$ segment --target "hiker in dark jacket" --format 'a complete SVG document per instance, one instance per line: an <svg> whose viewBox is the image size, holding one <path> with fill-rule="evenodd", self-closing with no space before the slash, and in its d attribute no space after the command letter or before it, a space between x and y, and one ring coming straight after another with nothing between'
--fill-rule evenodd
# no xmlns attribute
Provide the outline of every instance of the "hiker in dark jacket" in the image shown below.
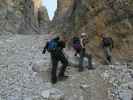
<svg viewBox="0 0 133 100"><path fill-rule="evenodd" d="M83 68L83 62L85 57L88 59L88 69L93 69L93 67L92 67L92 57L91 54L87 54L87 52L86 52L86 45L88 43L88 40L87 40L87 34L86 33L82 33L81 36L80 40L77 42L77 44L75 44L73 45L74 49L75 49L76 53L75 53L75 57L78 53L80 57L80 59L79 59L79 72L82 72L85 69ZM78 43L79 42L79 43Z"/></svg>
<svg viewBox="0 0 133 100"><path fill-rule="evenodd" d="M102 36L102 48L103 48L106 60L106 61L107 64L111 64L112 62L112 49L114 44L113 43L113 39L112 38L105 35L105 34L103 35Z"/></svg>
<svg viewBox="0 0 133 100"><path fill-rule="evenodd" d="M49 49L49 42L47 42L45 47L44 48L43 53L44 55L46 51L50 51L49 52L51 55L52 66L51 77L51 81L54 85L57 81L57 72L58 62L61 61L62 65L62 66L59 73L58 78L59 80L63 80L69 77L64 74L67 66L68 66L68 61L65 56L63 52L63 48L65 48L65 42L60 40L60 39L61 38L57 37L54 39L52 40L57 43L57 47L52 49Z"/></svg>

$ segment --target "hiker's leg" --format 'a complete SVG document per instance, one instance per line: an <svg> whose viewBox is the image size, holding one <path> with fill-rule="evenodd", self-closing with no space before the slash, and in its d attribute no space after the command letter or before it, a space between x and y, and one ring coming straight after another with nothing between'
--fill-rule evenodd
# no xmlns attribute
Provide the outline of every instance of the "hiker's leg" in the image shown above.
<svg viewBox="0 0 133 100"><path fill-rule="evenodd" d="M111 52L111 48L109 47L107 47L107 59L109 63L113 62L111 60L112 53Z"/></svg>
<svg viewBox="0 0 133 100"><path fill-rule="evenodd" d="M38 17L38 22L39 28L41 25L41 19L39 15Z"/></svg>
<svg viewBox="0 0 133 100"><path fill-rule="evenodd" d="M112 64L112 47L110 47L110 61Z"/></svg>
<svg viewBox="0 0 133 100"><path fill-rule="evenodd" d="M61 52L60 57L61 58L59 58L62 64L62 66L60 70L59 77L62 76L60 77L64 76L65 71L68 65L68 61L64 54Z"/></svg>
<svg viewBox="0 0 133 100"><path fill-rule="evenodd" d="M109 46L108 49L108 57L107 58L110 63L112 63L112 50Z"/></svg>
<svg viewBox="0 0 133 100"><path fill-rule="evenodd" d="M105 57L106 59L106 63L109 64L110 64L111 60L111 53L109 47L105 47L104 50Z"/></svg>
<svg viewBox="0 0 133 100"><path fill-rule="evenodd" d="M88 61L88 69L92 68L93 67L92 64L92 55L90 54L85 53L85 57L87 57Z"/></svg>
<svg viewBox="0 0 133 100"><path fill-rule="evenodd" d="M108 57L109 59L108 48L109 47L104 47L104 51L105 61L106 64L109 64Z"/></svg>
<svg viewBox="0 0 133 100"><path fill-rule="evenodd" d="M83 71L83 65L84 53L83 51L80 52L79 65L79 71Z"/></svg>
<svg viewBox="0 0 133 100"><path fill-rule="evenodd" d="M58 61L55 56L52 55L51 57L52 61L52 65L51 78L52 83L56 83L57 81L57 77L56 73L57 69Z"/></svg>
<svg viewBox="0 0 133 100"><path fill-rule="evenodd" d="M111 62L111 56L108 56L107 59L110 64Z"/></svg>

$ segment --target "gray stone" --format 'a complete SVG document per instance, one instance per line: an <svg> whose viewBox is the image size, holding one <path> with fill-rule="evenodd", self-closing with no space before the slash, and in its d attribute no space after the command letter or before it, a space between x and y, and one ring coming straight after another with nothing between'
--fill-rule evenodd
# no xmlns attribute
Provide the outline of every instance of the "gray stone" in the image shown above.
<svg viewBox="0 0 133 100"><path fill-rule="evenodd" d="M24 100L34 100L30 97L25 97Z"/></svg>
<svg viewBox="0 0 133 100"><path fill-rule="evenodd" d="M75 56L69 55L71 56L68 56L69 63L73 66L78 66L79 64L79 56ZM88 65L88 61L87 58L84 58L83 65L85 67L89 66Z"/></svg>
<svg viewBox="0 0 133 100"><path fill-rule="evenodd" d="M121 100L132 100L133 92L131 91L123 91L119 93L120 95Z"/></svg>
<svg viewBox="0 0 133 100"><path fill-rule="evenodd" d="M48 90L42 91L41 95L44 99L53 100L64 100L64 96L63 92L57 89L53 88L54 89L50 89Z"/></svg>
<svg viewBox="0 0 133 100"><path fill-rule="evenodd" d="M44 60L42 60L40 61L35 62L32 66L32 70L35 72L44 72L42 71L46 72L49 68L50 67L45 64L49 63Z"/></svg>
<svg viewBox="0 0 133 100"><path fill-rule="evenodd" d="M44 99L48 99L50 95L50 91L48 90L46 90L42 92L41 95Z"/></svg>
<svg viewBox="0 0 133 100"><path fill-rule="evenodd" d="M128 88L132 90L133 92L133 82L129 82L128 84Z"/></svg>
<svg viewBox="0 0 133 100"><path fill-rule="evenodd" d="M80 88L86 89L90 87L88 84L82 84L81 83Z"/></svg>

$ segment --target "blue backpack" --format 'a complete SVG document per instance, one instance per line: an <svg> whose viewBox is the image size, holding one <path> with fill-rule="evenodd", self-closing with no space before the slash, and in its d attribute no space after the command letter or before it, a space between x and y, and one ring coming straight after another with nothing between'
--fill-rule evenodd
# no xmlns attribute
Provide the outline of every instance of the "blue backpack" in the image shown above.
<svg viewBox="0 0 133 100"><path fill-rule="evenodd" d="M58 47L58 43L54 40L52 40L48 42L48 51L52 51L57 49Z"/></svg>

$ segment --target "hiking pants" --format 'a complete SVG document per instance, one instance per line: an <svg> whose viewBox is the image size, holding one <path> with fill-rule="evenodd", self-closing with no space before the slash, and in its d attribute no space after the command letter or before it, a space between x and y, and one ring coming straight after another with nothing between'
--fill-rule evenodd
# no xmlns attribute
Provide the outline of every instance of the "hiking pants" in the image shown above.
<svg viewBox="0 0 133 100"><path fill-rule="evenodd" d="M51 52L51 55L52 67L51 76L51 80L56 81L57 81L57 72L58 62L61 61L62 65L61 70L60 68L59 76L64 76L65 71L67 66L68 66L68 61L63 53L64 52L56 52L58 53L54 53L52 54Z"/></svg>
<svg viewBox="0 0 133 100"><path fill-rule="evenodd" d="M110 47L104 47L104 52L107 62L111 63L112 61L112 48Z"/></svg>
<svg viewBox="0 0 133 100"><path fill-rule="evenodd" d="M83 70L83 63L85 56L88 60L88 69L91 68L92 68L92 56L86 53L85 50L81 50L80 53L79 66L79 70Z"/></svg>

